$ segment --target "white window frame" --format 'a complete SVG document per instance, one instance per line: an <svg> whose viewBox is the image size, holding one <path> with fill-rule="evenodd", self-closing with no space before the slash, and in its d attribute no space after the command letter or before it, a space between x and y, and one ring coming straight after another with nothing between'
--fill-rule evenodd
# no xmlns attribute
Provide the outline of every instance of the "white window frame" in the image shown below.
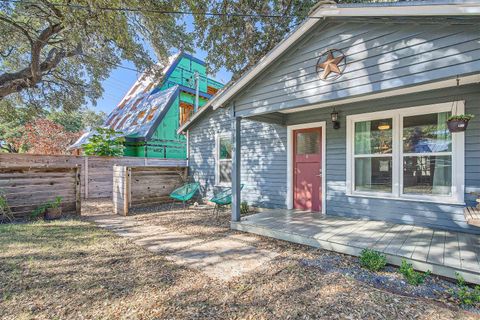
<svg viewBox="0 0 480 320"><path fill-rule="evenodd" d="M228 161L232 162L232 159L220 159L220 140L221 138L226 139L231 139L231 134L229 133L217 133L215 136L215 185L218 186L225 187L229 187L231 186L231 182L220 182L220 162L224 162Z"/></svg>
<svg viewBox="0 0 480 320"><path fill-rule="evenodd" d="M464 101L456 101L456 106L452 109L454 102L450 102L404 108L347 116L347 135L346 154L347 158L346 175L346 195L352 196L412 201L442 203L455 204L464 204L465 139L464 132L452 133L452 185L451 196L444 196L403 194L403 147L401 142L403 138L403 118L410 116L451 111L454 114L463 114L465 109L465 105ZM355 191L354 184L355 171L354 162L355 157L354 152L354 145L355 123L363 121L375 120L391 118L393 127L392 136L393 140L392 145L392 193L375 192L361 191L363 192ZM436 152L431 155L441 155L441 152ZM379 154L374 156L383 157ZM405 155L412 155L410 152Z"/></svg>

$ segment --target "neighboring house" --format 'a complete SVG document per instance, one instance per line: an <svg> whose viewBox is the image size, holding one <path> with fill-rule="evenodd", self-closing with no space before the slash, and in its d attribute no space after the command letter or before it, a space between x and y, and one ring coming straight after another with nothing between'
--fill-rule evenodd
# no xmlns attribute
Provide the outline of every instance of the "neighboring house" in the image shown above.
<svg viewBox="0 0 480 320"><path fill-rule="evenodd" d="M480 6L476 2L421 1L381 4L329 5L316 8L310 17L241 78L217 94L208 104L178 131L189 133L189 164L191 175L204 186L204 195L209 197L217 187L233 185L232 221L240 221L240 200L261 207L309 210L331 215L378 220L478 233L480 228L469 225L464 216L464 205L473 205L480 189ZM450 115L468 113L476 115L464 133L449 133L445 122ZM245 184L240 197L240 183Z"/></svg>
<svg viewBox="0 0 480 320"><path fill-rule="evenodd" d="M161 158L176 158L185 159L187 156L185 135L177 133L178 128L187 121L196 112L195 105L197 84L195 74L198 74L198 107L200 108L224 85L206 76L206 66L204 62L190 55L182 53L170 57L168 65L161 72L161 76L156 76L152 74L143 74L108 117L103 126L122 132L126 139L125 156ZM87 142L93 132L88 132L69 148L78 149Z"/></svg>

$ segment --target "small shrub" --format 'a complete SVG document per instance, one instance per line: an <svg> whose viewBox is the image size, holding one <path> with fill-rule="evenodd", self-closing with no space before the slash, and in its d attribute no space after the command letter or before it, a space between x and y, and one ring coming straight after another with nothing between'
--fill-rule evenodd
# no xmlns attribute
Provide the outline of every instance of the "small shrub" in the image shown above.
<svg viewBox="0 0 480 320"><path fill-rule="evenodd" d="M243 201L242 203L241 201L241 205L240 210L241 214L245 214L249 213L249 206L247 202L246 201Z"/></svg>
<svg viewBox="0 0 480 320"><path fill-rule="evenodd" d="M30 216L30 220L36 220L43 216L48 208L49 206L49 204L48 203L37 206L31 213Z"/></svg>
<svg viewBox="0 0 480 320"><path fill-rule="evenodd" d="M13 216L12 214L5 195L3 191L1 189L0 192L0 223L3 221L13 222Z"/></svg>
<svg viewBox="0 0 480 320"><path fill-rule="evenodd" d="M458 290L450 289L450 294L457 298L461 305L470 306L480 305L480 285L476 285L474 288L470 288L466 283L463 277L458 273L456 273L457 280Z"/></svg>
<svg viewBox="0 0 480 320"><path fill-rule="evenodd" d="M95 133L91 136L88 142L83 147L84 153L85 155L104 156L108 156L119 157L123 156L124 151L125 147L124 145L125 139L122 132L107 128L102 128L100 127L95 129Z"/></svg>
<svg viewBox="0 0 480 320"><path fill-rule="evenodd" d="M424 273L416 272L413 268L412 264L409 263L404 259L403 258L401 266L399 270L402 275L403 273L403 275L408 283L415 286L421 284L425 281L426 277L430 275L431 272L428 269L428 271Z"/></svg>
<svg viewBox="0 0 480 320"><path fill-rule="evenodd" d="M38 219L45 214L46 210L50 208L57 208L61 205L62 197L57 196L54 200L41 205L40 205L34 209L30 215L30 220L34 220Z"/></svg>
<svg viewBox="0 0 480 320"><path fill-rule="evenodd" d="M361 266L369 270L374 271L378 271L382 269L386 266L387 263L386 256L377 251L369 249L365 249L361 252L360 259Z"/></svg>
<svg viewBox="0 0 480 320"><path fill-rule="evenodd" d="M57 196L53 202L52 200L49 204L50 206L48 207L53 208L57 208L61 205L62 197L58 196Z"/></svg>

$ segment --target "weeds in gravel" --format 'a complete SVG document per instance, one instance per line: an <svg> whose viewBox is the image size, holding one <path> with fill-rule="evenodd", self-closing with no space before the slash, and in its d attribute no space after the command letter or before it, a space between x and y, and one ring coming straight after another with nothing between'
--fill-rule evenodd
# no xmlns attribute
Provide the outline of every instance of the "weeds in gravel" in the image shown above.
<svg viewBox="0 0 480 320"><path fill-rule="evenodd" d="M250 210L248 203L246 201L242 201L244 202L241 202L241 205L240 210L241 214L248 214Z"/></svg>
<svg viewBox="0 0 480 320"><path fill-rule="evenodd" d="M423 283L428 276L432 273L428 270L428 271L424 273L416 272L413 268L412 264L408 263L405 259L402 259L402 263L400 267L399 272L404 275L405 278L408 283L416 286Z"/></svg>
<svg viewBox="0 0 480 320"><path fill-rule="evenodd" d="M450 289L450 293L459 300L460 304L467 306L473 306L480 305L480 285L477 285L473 288L469 287L466 283L463 277L458 273L456 273L457 280L458 290Z"/></svg>
<svg viewBox="0 0 480 320"><path fill-rule="evenodd" d="M370 249L364 249L361 253L360 258L360 262L362 267L367 269L371 271L378 271L382 269L386 266L387 263L386 256L377 251Z"/></svg>

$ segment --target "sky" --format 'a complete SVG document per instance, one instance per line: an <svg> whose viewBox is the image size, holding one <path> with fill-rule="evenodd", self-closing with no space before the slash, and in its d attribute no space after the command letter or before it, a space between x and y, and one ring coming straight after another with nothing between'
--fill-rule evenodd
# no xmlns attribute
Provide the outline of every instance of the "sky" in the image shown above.
<svg viewBox="0 0 480 320"><path fill-rule="evenodd" d="M137 72L121 68L116 68L111 73L110 77L103 82L104 94L97 102L97 106L90 106L90 109L97 111L102 111L108 114L115 108L140 75ZM227 83L230 79L232 75L231 73L222 68L217 74L211 76L222 83ZM191 54L200 60L204 60L207 54L206 52L198 48ZM193 31L192 16L185 16L184 20L187 25L187 31ZM134 64L126 60L121 63L123 67L135 68ZM172 54L177 53L173 49Z"/></svg>

